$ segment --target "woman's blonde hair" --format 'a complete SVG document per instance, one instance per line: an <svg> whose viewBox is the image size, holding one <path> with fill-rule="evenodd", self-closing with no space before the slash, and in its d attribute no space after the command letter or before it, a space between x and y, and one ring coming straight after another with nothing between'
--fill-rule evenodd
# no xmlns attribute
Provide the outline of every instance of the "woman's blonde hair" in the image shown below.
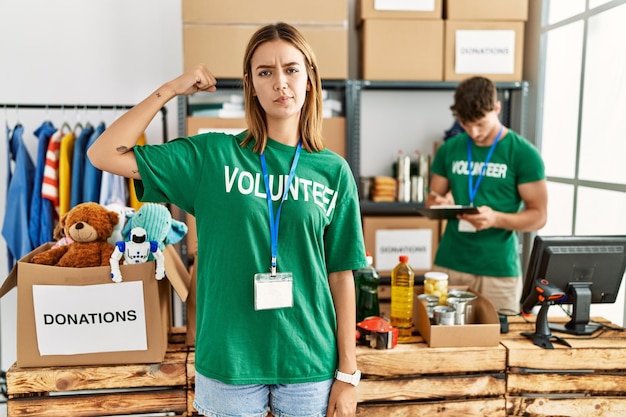
<svg viewBox="0 0 626 417"><path fill-rule="evenodd" d="M313 50L297 29L287 23L279 22L280 23L266 25L257 30L251 38L245 51L243 64L244 82L244 95L246 119L248 130L247 135L242 143L244 147L254 139L254 152L262 153L267 143L268 136L265 112L253 92L251 77L251 60L258 47L267 42L280 39L287 42L296 48L303 54L309 83L311 87L306 96L300 116L299 133L303 148L310 152L324 149L324 143L321 132L322 126L322 91L321 78L318 71L316 59Z"/></svg>

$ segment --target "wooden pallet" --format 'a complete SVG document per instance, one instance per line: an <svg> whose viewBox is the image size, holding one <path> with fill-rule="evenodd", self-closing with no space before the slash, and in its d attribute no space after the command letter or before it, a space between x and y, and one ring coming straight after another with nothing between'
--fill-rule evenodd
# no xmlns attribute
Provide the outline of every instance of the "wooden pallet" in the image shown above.
<svg viewBox="0 0 626 417"><path fill-rule="evenodd" d="M372 405L359 405L356 414L357 417L396 417L419 416L471 417L476 416L504 416L504 400L500 398L493 399L455 400L434 402L412 403L406 403L390 405L386 404Z"/></svg>
<svg viewBox="0 0 626 417"><path fill-rule="evenodd" d="M184 343L170 343L163 362L155 364L104 365L92 366L69 367L21 368L14 365L7 371L7 416L86 417L124 415L142 415L160 413L173 413L177 416L185 416L187 411L188 390L187 373L187 362L188 350Z"/></svg>
<svg viewBox="0 0 626 417"><path fill-rule="evenodd" d="M195 392L195 349L191 348L189 353L187 362L188 388L188 402L187 415L192 416L198 415L198 412L193 405L193 403Z"/></svg>
<svg viewBox="0 0 626 417"><path fill-rule="evenodd" d="M534 332L534 323L528 323L521 318L512 318L510 322L510 332L502 337L501 343L508 350L507 395L507 413L511 416L626 416L626 333L614 330L600 331L591 336L575 336L558 333L553 333L566 339L572 346L571 348L554 343L554 350L544 349L536 346L520 332ZM606 320L595 317L594 321L612 325ZM565 319L550 318L551 321L564 321Z"/></svg>
<svg viewBox="0 0 626 417"><path fill-rule="evenodd" d="M488 347L430 348L420 336L412 338L411 343L401 344L390 350L379 350L361 346L357 347L357 363L363 374L362 380L357 389L358 399L357 415L370 417L418 415L457 416L505 416L505 390L506 350L501 346Z"/></svg>

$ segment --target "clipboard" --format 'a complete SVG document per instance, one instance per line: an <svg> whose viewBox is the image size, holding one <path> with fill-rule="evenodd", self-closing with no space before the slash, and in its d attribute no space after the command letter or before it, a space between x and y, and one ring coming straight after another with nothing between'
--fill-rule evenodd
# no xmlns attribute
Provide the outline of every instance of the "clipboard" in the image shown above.
<svg viewBox="0 0 626 417"><path fill-rule="evenodd" d="M455 219L457 215L462 214L475 214L479 213L478 209L472 206L450 205L442 205L440 206L431 206L430 208L422 207L416 209L418 213L430 219Z"/></svg>

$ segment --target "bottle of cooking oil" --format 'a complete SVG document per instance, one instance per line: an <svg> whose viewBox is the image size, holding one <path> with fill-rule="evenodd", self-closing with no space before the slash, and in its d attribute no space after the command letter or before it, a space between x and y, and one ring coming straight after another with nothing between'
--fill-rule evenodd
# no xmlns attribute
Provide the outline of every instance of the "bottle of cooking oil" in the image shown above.
<svg viewBox="0 0 626 417"><path fill-rule="evenodd" d="M380 311L378 294L379 276L376 270L373 266L373 257L367 252L366 257L368 262L368 266L355 271L354 275L356 287L356 319L357 323L362 322L365 318L373 316L380 316Z"/></svg>
<svg viewBox="0 0 626 417"><path fill-rule="evenodd" d="M391 298L391 324L398 329L398 342L408 341L412 334L413 299L414 295L414 272L408 262L408 256L404 255L400 255L398 265L391 271L391 287L392 291Z"/></svg>

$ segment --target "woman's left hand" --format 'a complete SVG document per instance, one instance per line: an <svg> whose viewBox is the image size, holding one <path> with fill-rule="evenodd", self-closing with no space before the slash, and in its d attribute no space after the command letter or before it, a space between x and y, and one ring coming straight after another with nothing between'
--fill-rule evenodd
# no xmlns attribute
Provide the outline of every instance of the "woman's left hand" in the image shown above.
<svg viewBox="0 0 626 417"><path fill-rule="evenodd" d="M339 381L334 381L330 393L326 417L354 417L356 414L357 396L355 387L347 383Z"/></svg>

